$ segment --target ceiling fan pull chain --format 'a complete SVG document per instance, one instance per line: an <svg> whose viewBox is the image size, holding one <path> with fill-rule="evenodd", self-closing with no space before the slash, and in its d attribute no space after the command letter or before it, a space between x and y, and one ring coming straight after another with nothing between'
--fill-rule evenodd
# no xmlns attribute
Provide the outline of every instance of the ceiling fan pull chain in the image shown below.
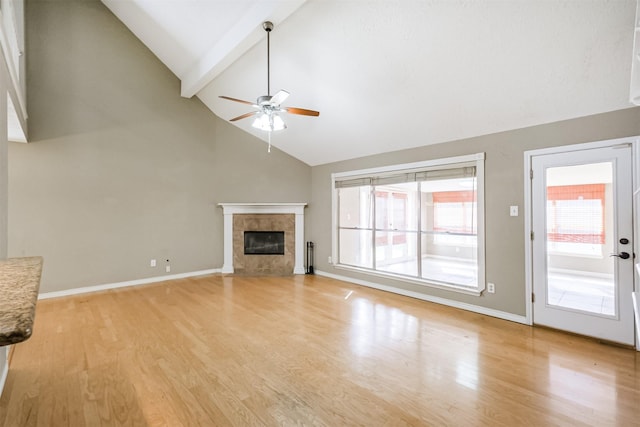
<svg viewBox="0 0 640 427"><path fill-rule="evenodd" d="M268 131L268 153L271 153L271 136L272 132L270 131Z"/></svg>

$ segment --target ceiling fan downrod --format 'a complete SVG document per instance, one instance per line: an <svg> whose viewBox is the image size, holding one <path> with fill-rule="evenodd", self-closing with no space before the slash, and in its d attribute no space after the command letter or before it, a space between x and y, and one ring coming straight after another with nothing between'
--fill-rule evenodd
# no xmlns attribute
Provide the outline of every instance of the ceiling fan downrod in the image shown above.
<svg viewBox="0 0 640 427"><path fill-rule="evenodd" d="M273 29L273 23L270 21L265 21L262 26L267 33L267 96L270 97L270 42L270 33Z"/></svg>

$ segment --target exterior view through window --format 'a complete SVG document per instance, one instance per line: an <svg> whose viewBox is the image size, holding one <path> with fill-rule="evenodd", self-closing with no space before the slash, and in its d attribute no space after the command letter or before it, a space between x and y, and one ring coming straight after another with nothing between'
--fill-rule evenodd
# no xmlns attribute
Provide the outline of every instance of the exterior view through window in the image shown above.
<svg viewBox="0 0 640 427"><path fill-rule="evenodd" d="M478 292L484 288L483 194L484 154L401 165L385 168L334 174L334 204L336 227L334 250L339 267L350 268L430 285Z"/></svg>
<svg viewBox="0 0 640 427"><path fill-rule="evenodd" d="M605 192L606 184L598 183L594 184L551 186L547 186L547 234L548 250L552 253L563 253L602 256L602 248L605 243Z"/></svg>

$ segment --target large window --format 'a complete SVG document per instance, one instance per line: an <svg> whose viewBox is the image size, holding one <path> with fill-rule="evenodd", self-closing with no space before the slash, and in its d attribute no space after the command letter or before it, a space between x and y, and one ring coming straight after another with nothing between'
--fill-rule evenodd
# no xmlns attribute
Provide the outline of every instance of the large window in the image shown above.
<svg viewBox="0 0 640 427"><path fill-rule="evenodd" d="M428 285L476 293L484 289L483 194L484 154L466 156L343 173L333 174L334 192L335 229L333 257L339 267L364 271Z"/></svg>

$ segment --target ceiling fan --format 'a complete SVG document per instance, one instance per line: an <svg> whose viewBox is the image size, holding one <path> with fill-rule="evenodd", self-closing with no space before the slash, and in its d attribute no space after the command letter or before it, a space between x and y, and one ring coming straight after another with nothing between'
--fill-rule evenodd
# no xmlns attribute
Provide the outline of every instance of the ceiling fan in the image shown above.
<svg viewBox="0 0 640 427"><path fill-rule="evenodd" d="M284 121L279 114L283 112L300 115L311 116L319 116L320 113L317 111L294 107L282 107L281 105L289 95L288 91L282 90L278 91L275 95L271 96L270 89L270 33L273 29L273 23L269 21L265 21L262 25L267 34L267 95L259 96L255 103L226 96L219 96L220 98L250 105L258 110L249 112L230 119L231 122L254 116L256 117L252 125L255 128L269 132L269 136L274 131L285 129L286 125Z"/></svg>

